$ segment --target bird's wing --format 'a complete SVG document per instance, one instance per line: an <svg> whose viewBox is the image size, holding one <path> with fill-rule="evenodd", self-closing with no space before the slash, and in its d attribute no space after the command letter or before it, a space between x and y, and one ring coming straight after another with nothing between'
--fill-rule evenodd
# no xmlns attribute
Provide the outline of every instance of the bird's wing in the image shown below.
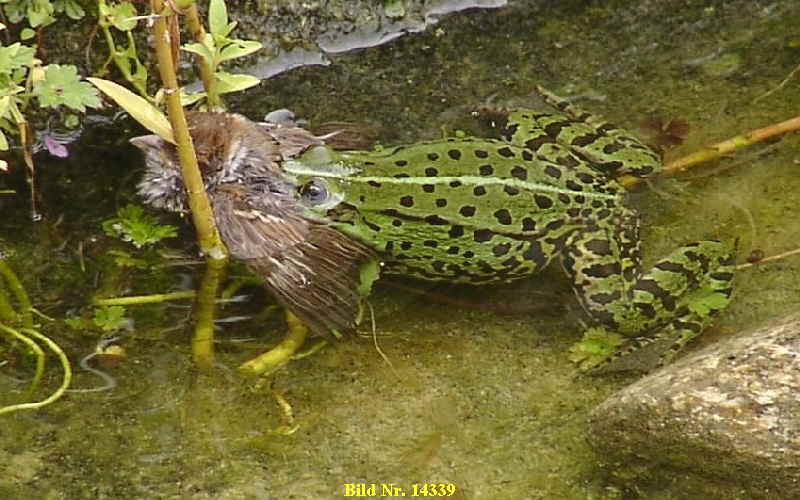
<svg viewBox="0 0 800 500"><path fill-rule="evenodd" d="M296 202L277 194L273 196L247 186L237 184L217 186L212 196L215 214L222 238L234 257L242 260L263 279L268 288L284 306L288 308L317 334L351 331L356 325L361 302L362 266L377 264L377 258L369 247L322 223L303 217Z"/></svg>

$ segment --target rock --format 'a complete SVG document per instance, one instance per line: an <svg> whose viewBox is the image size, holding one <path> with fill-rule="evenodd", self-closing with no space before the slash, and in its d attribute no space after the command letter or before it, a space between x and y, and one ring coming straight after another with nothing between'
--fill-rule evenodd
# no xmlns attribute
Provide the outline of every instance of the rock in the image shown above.
<svg viewBox="0 0 800 500"><path fill-rule="evenodd" d="M792 315L770 326L741 334L703 349L638 381L613 395L594 410L591 417L592 444L613 476L636 485L639 490L669 483L670 491L678 491L688 497L800 499L800 315Z"/></svg>

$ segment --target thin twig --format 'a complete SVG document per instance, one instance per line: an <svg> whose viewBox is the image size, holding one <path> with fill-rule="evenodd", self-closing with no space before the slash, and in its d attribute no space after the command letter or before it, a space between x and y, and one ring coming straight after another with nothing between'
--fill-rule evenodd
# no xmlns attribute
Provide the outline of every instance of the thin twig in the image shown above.
<svg viewBox="0 0 800 500"><path fill-rule="evenodd" d="M374 310L371 304L367 301L367 306L369 307L371 320L372 332L372 336L374 344L375 349L383 359L389 366L391 370L396 377L400 378L400 376L394 367L391 361L381 349L378 343L376 329L376 324L375 319Z"/></svg>
<svg viewBox="0 0 800 500"><path fill-rule="evenodd" d="M754 99L753 102L754 103L768 96L781 89L791 80L800 69L800 65L797 65L779 85Z"/></svg>
<svg viewBox="0 0 800 500"><path fill-rule="evenodd" d="M684 171L697 164L714 160L737 149L748 146L785 133L800 130L800 115L788 120L752 131L712 145L704 148L696 152L668 163L661 172L662 175L669 175ZM624 176L619 180L624 186L629 187L642 181L641 179L630 176Z"/></svg>
<svg viewBox="0 0 800 500"><path fill-rule="evenodd" d="M783 253L763 258L755 262L749 262L737 265L735 268L738 270L743 269L771 261L782 259L793 255L800 254L800 249L795 249Z"/></svg>

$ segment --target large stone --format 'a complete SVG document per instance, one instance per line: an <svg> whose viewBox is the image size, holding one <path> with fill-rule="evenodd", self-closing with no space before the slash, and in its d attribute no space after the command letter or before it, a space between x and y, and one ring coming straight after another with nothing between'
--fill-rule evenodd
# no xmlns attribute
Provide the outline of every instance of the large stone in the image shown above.
<svg viewBox="0 0 800 500"><path fill-rule="evenodd" d="M639 488L669 483L671 491L678 490L690 495L713 493L714 498L800 498L800 315L794 315L770 326L744 333L710 346L638 381L613 395L594 410L591 420L593 445L603 458L610 472Z"/></svg>

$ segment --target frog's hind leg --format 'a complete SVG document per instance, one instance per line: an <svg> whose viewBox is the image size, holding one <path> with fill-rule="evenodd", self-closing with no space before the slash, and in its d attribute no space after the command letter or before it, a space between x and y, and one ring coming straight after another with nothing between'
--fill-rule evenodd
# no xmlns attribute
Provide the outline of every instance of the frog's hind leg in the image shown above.
<svg viewBox="0 0 800 500"><path fill-rule="evenodd" d="M632 175L638 177L647 177L662 168L662 156L625 130L607 121L598 115L587 112L538 85L535 90L547 103L565 115L553 114L551 118L543 123L543 127L552 138L558 136L559 142L568 146L577 155L585 159L610 176Z"/></svg>
<svg viewBox="0 0 800 500"><path fill-rule="evenodd" d="M661 305L662 314L668 314L670 318L663 328L650 337L656 344L664 344L667 348L661 353L659 365L669 363L684 346L712 324L715 317L728 306L731 300L735 260L735 249L718 241L708 240L690 244L676 250L669 256L657 262L649 272L641 278L634 287L633 306L649 302Z"/></svg>
<svg viewBox="0 0 800 500"><path fill-rule="evenodd" d="M535 85L535 92L549 105L566 115L574 121L584 123L595 129L612 130L620 130L617 126L606 121L602 116L588 112L573 104L568 100L553 93L540 85Z"/></svg>
<svg viewBox="0 0 800 500"><path fill-rule="evenodd" d="M638 253L634 259L614 255L614 243L619 237L603 239L603 233L585 233L573 246L573 252L581 255L579 260L566 256L563 260L565 270L573 277L575 290L588 313L598 321L631 339L618 353L602 363L614 370L636 369L643 372L670 361L685 344L697 336L710 325L714 317L729 304L735 251L718 241L702 241L684 246L658 262L645 274L638 273ZM605 252L590 251L603 248Z"/></svg>

